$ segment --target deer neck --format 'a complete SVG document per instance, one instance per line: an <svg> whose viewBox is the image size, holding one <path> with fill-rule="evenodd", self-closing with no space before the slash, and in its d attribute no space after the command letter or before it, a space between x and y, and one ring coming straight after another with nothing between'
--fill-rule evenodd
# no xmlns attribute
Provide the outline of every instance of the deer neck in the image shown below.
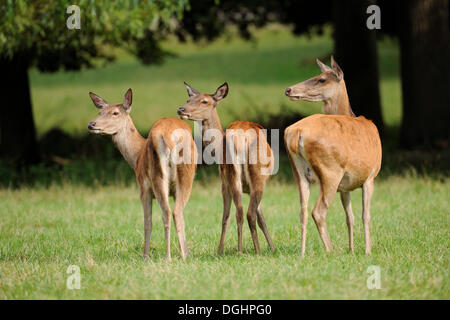
<svg viewBox="0 0 450 320"><path fill-rule="evenodd" d="M324 105L323 110L325 114L355 116L350 105L350 104L346 87L344 80L341 80L339 86L339 87L334 96L330 99L324 101Z"/></svg>
<svg viewBox="0 0 450 320"><path fill-rule="evenodd" d="M223 136L225 133L221 124L221 122L216 108L214 108L211 112L211 116L208 118L202 121L202 137L205 136L205 132L210 129L217 130L221 132ZM206 147L214 141L206 141L202 139L203 143L203 146Z"/></svg>
<svg viewBox="0 0 450 320"><path fill-rule="evenodd" d="M136 165L139 154L143 147L145 142L145 140L140 134L135 127L132 121L129 115L125 126L112 136L113 141L125 159L133 169L136 168Z"/></svg>

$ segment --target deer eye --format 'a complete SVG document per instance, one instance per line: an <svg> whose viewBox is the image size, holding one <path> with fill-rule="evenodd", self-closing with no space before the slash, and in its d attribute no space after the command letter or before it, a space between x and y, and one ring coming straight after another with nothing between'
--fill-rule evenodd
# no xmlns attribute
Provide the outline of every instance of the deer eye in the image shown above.
<svg viewBox="0 0 450 320"><path fill-rule="evenodd" d="M320 83L324 83L326 80L322 78L320 79L319 80Z"/></svg>
<svg viewBox="0 0 450 320"><path fill-rule="evenodd" d="M114 113L113 111L113 115L115 115L115 116L119 114L116 110Z"/></svg>
<svg viewBox="0 0 450 320"><path fill-rule="evenodd" d="M204 100L200 102L203 104L207 104L207 102L208 101Z"/></svg>

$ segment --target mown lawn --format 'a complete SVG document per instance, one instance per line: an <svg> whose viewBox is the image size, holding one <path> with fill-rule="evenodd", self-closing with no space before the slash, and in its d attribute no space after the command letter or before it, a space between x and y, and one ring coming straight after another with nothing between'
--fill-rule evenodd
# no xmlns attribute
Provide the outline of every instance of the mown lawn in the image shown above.
<svg viewBox="0 0 450 320"><path fill-rule="evenodd" d="M0 190L0 299L71 298L102 299L148 299L316 299L320 298L353 299L438 299L450 299L448 274L449 252L449 181L393 176L377 181L372 207L372 225L373 255L364 256L360 190L353 193L353 204L356 218L355 231L355 254L347 252L347 232L344 213L337 196L329 211L327 222L334 249L330 255L325 253L315 226L311 219L308 228L307 252L303 261L299 256L300 238L298 194L295 185L274 180L269 183L263 199L264 213L277 250L274 254L269 251L261 231L259 236L263 251L260 257L254 254L250 233L246 224L244 230L244 254L237 254L237 235L234 215L227 236L225 256L221 257L216 254L221 225L221 205L220 186L217 180L207 183L195 182L192 195L185 211L187 237L192 256L185 263L180 259L175 234L172 230L173 262L165 262L165 249L160 207L155 202L153 215L154 227L151 240L151 256L149 261L143 261L143 216L136 186L83 187L70 184L43 189ZM81 272L81 290L66 289L67 269L71 265L79 265ZM372 265L379 266L381 271L381 290L369 290L366 285L368 276L367 268ZM310 202L311 208L318 194L315 187Z"/></svg>
<svg viewBox="0 0 450 320"><path fill-rule="evenodd" d="M175 233L172 227L172 263L164 261L165 250L160 207L154 202L154 225L151 243L151 258L143 261L143 214L132 171L123 160L119 164L109 153L101 160L73 159L59 171L39 166L28 173L37 177L38 183L23 186L2 181L0 191L0 299L84 298L89 299L141 298L156 299L312 299L374 299L449 299L449 178L445 174L417 175L413 169L400 176L386 169L377 180L372 206L372 229L373 255L364 256L361 214L361 190L355 191L352 196L355 215L355 254L348 254L347 231L344 212L337 196L329 211L327 222L334 249L330 255L325 253L313 221L309 221L306 258L299 259L300 231L298 193L285 158L281 163L280 173L269 181L263 199L263 210L277 250L274 254L269 251L260 231L260 242L264 252L255 256L247 224L244 230L245 254L238 254L235 217L228 231L225 256L216 255L221 225L222 204L217 169L199 170L185 214L188 242L192 255L185 263L179 259ZM132 117L141 133L146 133L155 120L164 116L176 116L175 109L186 101L185 80L201 91L211 92L226 80L230 86L230 94L219 106L223 125L237 119L250 119L260 112L275 113L284 108L308 114L321 111L320 104L288 101L283 94L284 88L319 73L313 59L332 53L331 35L295 38L284 28L273 26L256 33L255 42L245 42L232 36L228 41L225 37L209 45L179 44L170 39L163 45L179 56L159 66L144 66L122 51L115 64L75 73L40 74L33 69L31 76L34 113L39 137L55 126L73 135L86 135L86 125L97 113L88 95L92 90L111 102L121 102L126 89L130 87L134 90ZM383 115L390 128L398 126L401 116L401 99L398 75L398 50L396 44L386 40L379 44ZM81 269L81 290L66 289L67 268L75 264ZM379 266L381 271L381 290L368 290L366 283L368 266ZM313 208L318 192L317 185L312 191L309 208ZM3 168L0 177L8 177ZM106 137L103 143L112 143Z"/></svg>

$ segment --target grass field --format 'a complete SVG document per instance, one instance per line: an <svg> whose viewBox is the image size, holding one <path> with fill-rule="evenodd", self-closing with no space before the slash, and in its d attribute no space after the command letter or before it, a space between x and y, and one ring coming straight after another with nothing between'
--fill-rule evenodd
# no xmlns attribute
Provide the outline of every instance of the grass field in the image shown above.
<svg viewBox="0 0 450 320"><path fill-rule="evenodd" d="M372 204L372 228L373 254L364 256L361 214L361 190L352 193L355 218L355 254L348 253L345 215L337 196L329 210L327 224L335 251L326 255L313 220L309 221L306 257L300 260L300 232L298 191L291 178L285 158L281 163L280 174L269 181L262 202L264 213L277 250L271 254L260 231L261 256L255 256L248 226L244 225L244 254L238 254L235 215L227 235L225 256L219 257L216 252L220 234L222 205L217 169L213 167L198 173L185 213L188 243L192 256L186 261L180 260L175 233L172 227L172 263L166 263L161 211L154 201L150 260L143 261L143 214L132 171L123 160L119 164L105 156L105 160L95 165L83 158L62 169L62 179L53 182L51 175L45 183L14 188L0 187L0 299L129 299L334 299L449 299L449 205L450 181L446 174L418 175L411 168L401 175L390 172L377 179ZM183 79L202 91L211 92L226 80L230 85L230 95L219 106L224 125L239 117L245 119L262 110L275 114L280 108L297 109L304 113L320 112L320 104L290 102L283 95L283 88L319 73L312 59L332 53L331 35L295 38L282 28L273 26L256 33L256 43L223 38L208 46L182 45L170 40L163 45L178 55L160 66L143 66L121 51L117 62L108 66L76 73L41 74L31 71L32 94L39 137L55 126L73 135L86 134L86 124L97 115L87 92L94 91L110 102L120 102L128 86L134 89L132 116L139 130L145 134L155 120L163 116L175 116L175 109L186 100ZM398 126L401 116L401 99L398 75L398 49L394 42L384 41L379 44L383 113L386 123L392 127ZM81 269L81 290L66 289L67 268L75 264ZM366 284L368 266L381 267L381 290L369 290ZM319 192L317 186L312 189L309 206L311 210ZM95 175L98 167L103 167L101 176ZM40 167L30 173L39 175Z"/></svg>
<svg viewBox="0 0 450 320"><path fill-rule="evenodd" d="M327 222L335 250L330 254L325 253L315 226L311 219L308 228L307 253L303 260L299 258L300 237L298 193L294 184L269 183L262 202L268 226L277 250L273 255L269 250L260 231L259 236L263 250L260 256L254 255L249 229L244 225L244 254L237 254L237 237L234 216L227 236L225 256L219 257L216 253L221 227L221 205L220 186L217 180L206 184L197 181L185 212L188 243L192 256L185 263L180 259L175 235L172 231L173 262L165 262L165 249L161 215L156 202L153 217L154 224L149 261L143 261L143 216L136 186L83 187L67 185L41 189L0 190L1 207L0 222L0 299L70 298L103 299L111 298L188 299L316 299L320 298L353 299L379 298L450 299L448 274L449 256L448 180L441 181L393 176L377 182L372 207L373 256L364 256L360 191L353 192L353 203L355 214L355 254L349 254L347 250L347 232L344 213L337 196L329 210ZM67 269L69 265L78 265L81 270L81 290L66 289ZM381 268L381 290L369 290L366 285L367 269L371 264ZM314 187L311 199L316 199L318 190Z"/></svg>

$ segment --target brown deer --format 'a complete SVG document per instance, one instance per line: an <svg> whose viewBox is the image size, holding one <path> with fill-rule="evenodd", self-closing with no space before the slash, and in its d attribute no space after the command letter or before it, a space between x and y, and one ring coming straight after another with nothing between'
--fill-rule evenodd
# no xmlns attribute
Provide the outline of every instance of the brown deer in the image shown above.
<svg viewBox="0 0 450 320"><path fill-rule="evenodd" d="M286 89L285 93L291 100L324 101L324 114L318 114L307 117L286 128L284 138L293 173L299 189L301 210L300 217L302 230L301 239L301 255L304 256L306 241L306 229L308 218L308 200L310 192L310 184L318 181L320 185L320 194L317 202L312 212L313 217L324 245L327 252L331 251L332 247L325 221L328 208L332 201L336 192L340 192L342 203L346 213L349 238L349 250L353 252L353 232L354 218L351 205L350 191L362 187L363 209L362 218L364 227L365 247L365 253L370 255L371 247L369 227L370 219L370 204L374 187L374 179L377 175L381 166L382 152L381 143L378 131L374 123L362 116L356 118L350 106L342 70L332 57L332 69L318 60L317 61L322 73L319 75L290 87Z"/></svg>
<svg viewBox="0 0 450 320"><path fill-rule="evenodd" d="M192 136L190 127L182 120L175 118L165 118L157 120L153 125L146 139L142 137L136 129L130 116L132 100L132 92L129 88L125 95L123 104L108 104L104 99L93 93L89 93L94 104L100 111L98 116L87 125L91 133L111 135L113 141L125 159L134 170L140 191L140 196L144 211L144 228L145 234L144 257L148 258L150 239L152 228L152 206L153 198L156 198L161 207L166 245L166 260L171 261L170 243L171 209L169 203L169 196L174 197L175 203L173 213L174 222L179 242L181 256L184 260L189 253L186 240L183 211L190 195L196 168L197 151ZM185 157L180 161L179 156ZM182 144L183 148L179 148Z"/></svg>
<svg viewBox="0 0 450 320"><path fill-rule="evenodd" d="M235 203L236 211L238 242L238 251L242 253L242 239L243 211L241 199L243 191L251 196L247 213L247 218L256 254L260 252L256 226L257 222L263 232L270 248L273 252L274 247L266 225L260 204L266 182L274 167L274 158L270 147L267 142L265 135L263 139L258 139L258 135L264 129L258 124L246 121L238 121L231 123L225 132L222 127L216 108L219 102L227 96L229 84L225 83L218 88L214 94L201 93L185 83L190 100L176 111L181 118L196 121L201 121L203 146L206 148L215 142L221 156L215 159L219 159L219 171L222 183L223 208L222 231L218 250L219 254L223 254L224 248L225 235L230 221L230 213L231 199ZM228 161L230 155L234 152L239 153L243 151L245 155L246 163L238 163L238 161ZM212 131L217 132L216 139L212 138L208 141L204 138ZM261 157L255 158L261 151L266 153L268 161L263 161ZM256 134L248 134L252 132Z"/></svg>

